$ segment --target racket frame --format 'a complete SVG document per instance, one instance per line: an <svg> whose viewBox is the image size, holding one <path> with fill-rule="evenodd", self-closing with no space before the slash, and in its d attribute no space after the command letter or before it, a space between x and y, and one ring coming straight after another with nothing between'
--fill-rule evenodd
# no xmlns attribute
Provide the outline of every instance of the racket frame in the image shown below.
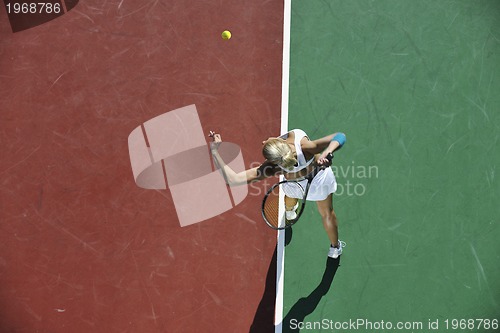
<svg viewBox="0 0 500 333"><path fill-rule="evenodd" d="M273 229L278 230L282 230L290 227L298 221L302 214L304 210L306 204L306 200L309 190L311 184L314 178L320 171L325 169L330 166L324 166L316 165L313 170L307 175L303 178L299 180L283 180L273 185L266 193L264 198L262 202L261 211L262 216L267 225ZM301 188L300 182L307 179L307 183L304 192L304 196L302 200L302 203L295 219L291 220L287 220L284 226L280 227L276 227L271 224L267 219L264 212L265 204L267 199L270 194L274 189L282 184L287 183L297 183ZM327 154L327 158L331 164L333 158L333 154ZM281 200L281 194L280 197Z"/></svg>
<svg viewBox="0 0 500 333"><path fill-rule="evenodd" d="M305 191L302 186L299 182L305 179L301 179L300 181L294 180L283 180L275 184L267 191L265 196L262 202L261 211L262 216L267 225L273 229L278 230L282 230L287 228L294 224L298 220L304 209L307 195L311 181L308 181ZM280 227L275 226L269 222L265 215L265 206L268 196L273 192L275 188L287 183L294 183L301 188L304 194L302 199L302 203L298 209L296 218L292 220L286 220L285 225ZM279 206L281 206L285 195L280 192L279 197Z"/></svg>

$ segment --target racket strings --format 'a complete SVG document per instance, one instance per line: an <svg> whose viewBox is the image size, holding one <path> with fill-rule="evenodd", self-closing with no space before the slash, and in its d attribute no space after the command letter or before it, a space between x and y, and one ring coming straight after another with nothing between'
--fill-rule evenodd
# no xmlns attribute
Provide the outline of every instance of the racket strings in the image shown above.
<svg viewBox="0 0 500 333"><path fill-rule="evenodd" d="M263 214L266 221L270 226L277 229L281 229L295 223L297 219L287 219L287 216L285 206L292 207L294 211L299 211L305 195L304 190L300 184L293 182L283 182L278 185L276 185L267 193L263 208ZM294 214L289 214L289 216L294 216ZM297 198L291 200L290 198Z"/></svg>
<svg viewBox="0 0 500 333"><path fill-rule="evenodd" d="M269 192L263 207L263 212L268 223L273 227L278 228L280 225L280 211L279 206L280 200L279 191L279 187L275 187L271 192Z"/></svg>

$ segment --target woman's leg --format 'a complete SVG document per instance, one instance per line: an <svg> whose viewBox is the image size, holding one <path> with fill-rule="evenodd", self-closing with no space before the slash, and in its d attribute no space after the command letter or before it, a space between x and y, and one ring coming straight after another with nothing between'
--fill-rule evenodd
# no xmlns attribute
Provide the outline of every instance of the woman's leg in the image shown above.
<svg viewBox="0 0 500 333"><path fill-rule="evenodd" d="M333 247L338 247L338 225L336 215L333 209L332 194L329 194L327 198L323 200L317 202L318 210L321 216L324 228Z"/></svg>
<svg viewBox="0 0 500 333"><path fill-rule="evenodd" d="M298 201L298 199L287 197L289 196L285 196L285 215L287 220L293 220L297 217L296 210L296 205Z"/></svg>
<svg viewBox="0 0 500 333"><path fill-rule="evenodd" d="M288 211L294 210L294 208L298 201L299 200L295 198L291 198L285 195L285 210Z"/></svg>

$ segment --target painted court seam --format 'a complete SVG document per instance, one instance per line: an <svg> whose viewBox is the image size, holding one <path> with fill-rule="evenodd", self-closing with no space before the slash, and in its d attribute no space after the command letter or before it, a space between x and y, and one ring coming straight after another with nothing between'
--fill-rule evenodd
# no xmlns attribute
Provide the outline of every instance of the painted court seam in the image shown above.
<svg viewBox="0 0 500 333"><path fill-rule="evenodd" d="M282 92L281 115L281 125L280 134L286 133L288 130L288 113L289 91L290 45L291 6L291 0L284 0L284 12L283 35L283 50L282 73ZM284 266L285 244L285 230L280 230L277 234L277 264L276 287L275 318L275 333L282 333L284 283Z"/></svg>

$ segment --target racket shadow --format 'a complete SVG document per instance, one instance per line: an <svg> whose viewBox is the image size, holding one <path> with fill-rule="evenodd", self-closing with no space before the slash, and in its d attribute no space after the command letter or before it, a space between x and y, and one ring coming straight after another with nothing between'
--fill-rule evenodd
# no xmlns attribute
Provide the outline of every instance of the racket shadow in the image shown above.
<svg viewBox="0 0 500 333"><path fill-rule="evenodd" d="M328 256L324 273L318 286L306 297L301 298L295 303L287 314L283 319L282 330L283 333L296 332L300 332L299 328L292 329L292 326L297 326L289 324L293 320L294 323L302 323L309 314L313 313L321 300L328 292L330 288L338 268L340 265L340 257L336 259L330 258Z"/></svg>

